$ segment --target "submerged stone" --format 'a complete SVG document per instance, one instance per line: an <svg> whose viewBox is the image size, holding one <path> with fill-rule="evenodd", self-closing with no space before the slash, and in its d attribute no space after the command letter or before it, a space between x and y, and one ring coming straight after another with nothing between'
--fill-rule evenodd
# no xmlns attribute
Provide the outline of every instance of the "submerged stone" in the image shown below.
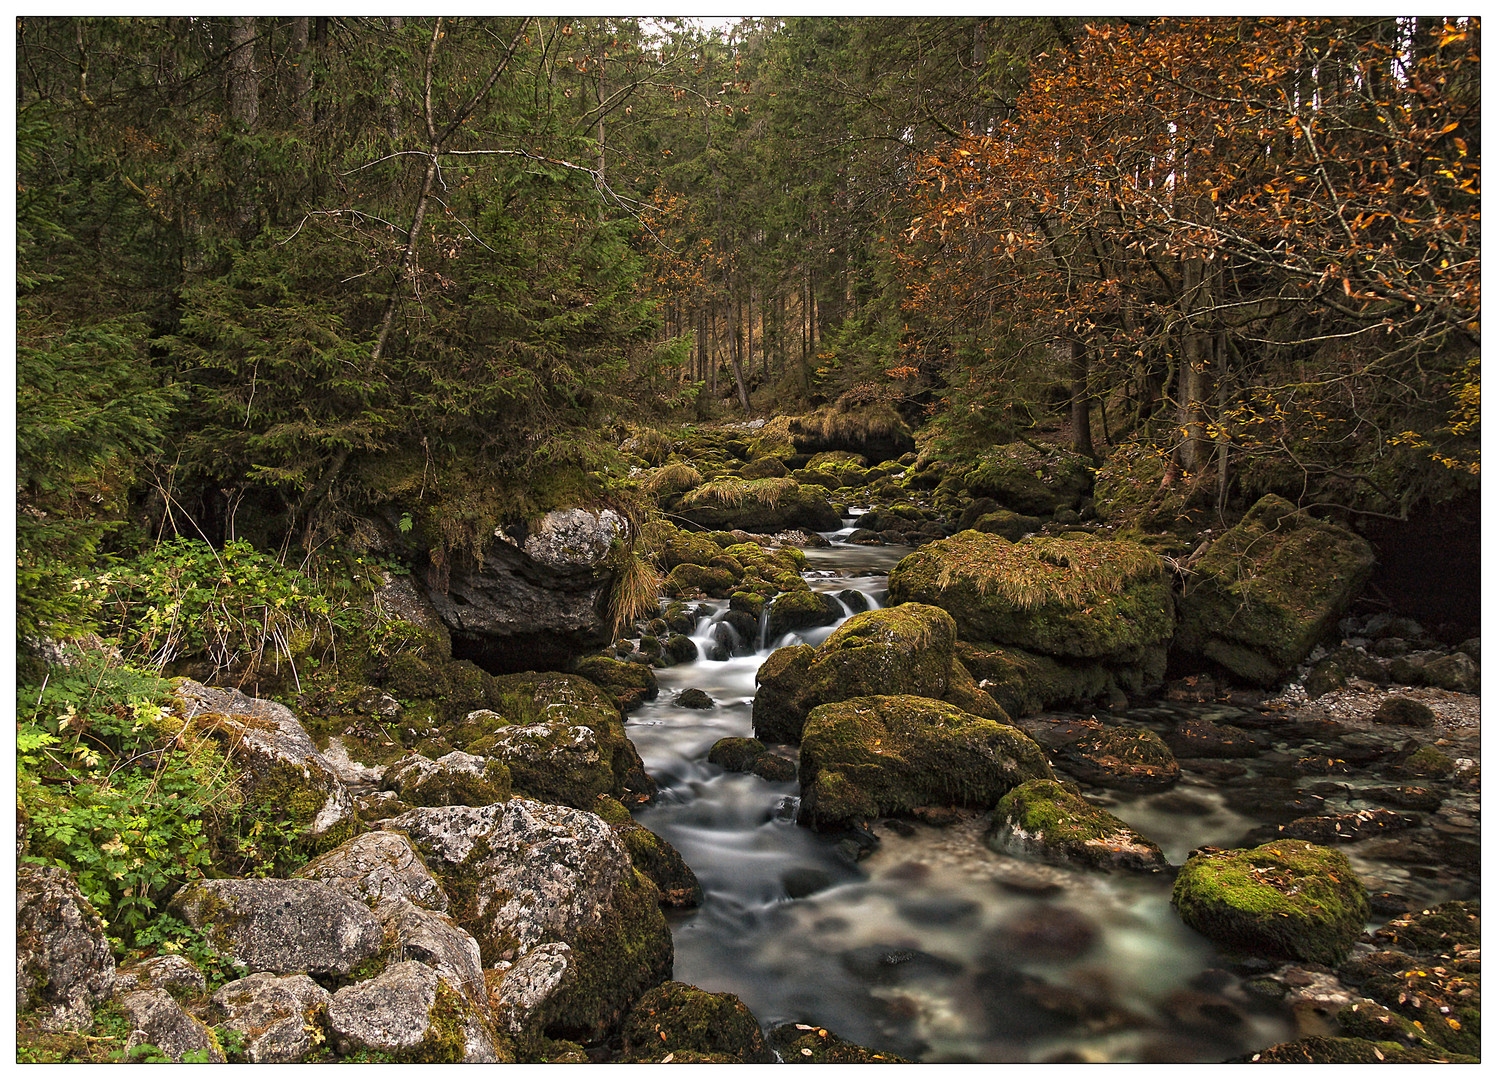
<svg viewBox="0 0 1497 1080"><path fill-rule="evenodd" d="M762 1036L759 1023L738 997L727 993L711 993L684 983L671 981L649 990L635 1005L622 1026L624 1060L638 1062L658 1062L664 1057L691 1052L697 1061L769 1064L774 1059Z"/></svg>

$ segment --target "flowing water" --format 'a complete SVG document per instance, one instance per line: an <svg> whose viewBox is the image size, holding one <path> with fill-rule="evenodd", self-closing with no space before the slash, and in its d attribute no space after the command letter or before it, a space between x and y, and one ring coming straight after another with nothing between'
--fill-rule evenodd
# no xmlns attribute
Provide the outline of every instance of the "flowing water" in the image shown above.
<svg viewBox="0 0 1497 1080"><path fill-rule="evenodd" d="M1216 1061L1298 1036L1281 1010L1250 995L1238 977L1222 969L1211 945L1182 924L1169 907L1170 877L1051 868L993 853L982 842L985 821L977 814L940 829L913 823L879 825L880 847L859 862L835 841L794 824L799 786L726 771L705 761L710 746L724 736L750 736L755 673L773 647L797 641L818 644L830 627L756 642L737 642L717 622L727 603L706 602L695 633L703 658L659 671L660 695L630 717L629 734L662 792L636 819L675 845L700 879L707 897L700 909L672 916L676 978L711 991L736 993L767 1027L790 1021L822 1025L845 1039L915 1059L936 1062L1059 1061ZM1227 846L1254 824L1230 807L1207 781L1186 782L1164 795L1118 797L1107 808L1158 841L1174 864L1204 842ZM817 591L857 590L874 607L886 601L887 572L910 549L837 544L808 551L807 577ZM716 702L709 711L674 707L671 698L690 686L705 690ZM737 654L712 660L712 647L731 640Z"/></svg>

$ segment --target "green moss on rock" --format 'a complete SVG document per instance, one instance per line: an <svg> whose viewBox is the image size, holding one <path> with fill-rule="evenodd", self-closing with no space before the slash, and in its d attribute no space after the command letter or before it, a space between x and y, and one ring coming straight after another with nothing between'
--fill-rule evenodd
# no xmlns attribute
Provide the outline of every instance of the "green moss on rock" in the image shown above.
<svg viewBox="0 0 1497 1080"><path fill-rule="evenodd" d="M894 1064L909 1063L906 1059L845 1041L825 1028L810 1024L791 1023L778 1026L770 1032L768 1042L786 1064Z"/></svg>
<svg viewBox="0 0 1497 1080"><path fill-rule="evenodd" d="M1209 850L1193 853L1177 876L1171 900L1184 922L1229 951L1334 965L1344 959L1363 928L1369 909L1367 892L1342 853L1302 841L1285 839L1247 850L1223 851Z"/></svg>
<svg viewBox="0 0 1497 1080"><path fill-rule="evenodd" d="M1168 787L1179 781L1180 769L1175 757L1157 734L1146 729L1105 726L1083 736L1064 750L1065 768L1082 780L1111 788L1132 791L1154 791Z"/></svg>
<svg viewBox="0 0 1497 1080"><path fill-rule="evenodd" d="M891 603L917 602L939 606L952 614L961 639L1007 645L1063 659L1102 660L1114 664L1131 664L1168 643L1174 626L1174 601L1159 558L1136 544L1119 540L1036 537L1014 544L994 535L969 531L925 545L900 562L890 574Z"/></svg>
<svg viewBox="0 0 1497 1080"><path fill-rule="evenodd" d="M1055 780L1037 779L1022 784L1006 794L996 807L987 842L995 851L1035 858L1051 864L1152 871L1163 870L1168 864L1157 845L1108 812L1089 803L1086 799Z"/></svg>
<svg viewBox="0 0 1497 1080"><path fill-rule="evenodd" d="M737 582L732 572L722 567L708 567L690 563L680 563L671 570L662 587L665 594L674 597L706 596L719 599L728 597Z"/></svg>
<svg viewBox="0 0 1497 1080"><path fill-rule="evenodd" d="M647 991L635 1005L622 1026L624 1060L636 1062L656 1062L668 1055L693 1054L706 1056L709 1060L742 1063L769 1063L774 1059L764 1040L757 1020L737 996L725 993L710 993L688 984L671 981Z"/></svg>
<svg viewBox="0 0 1497 1080"><path fill-rule="evenodd" d="M1374 558L1367 541L1343 528L1310 516L1276 495L1262 497L1239 523L1216 540L1195 565L1182 599L1175 647L1184 654L1213 660L1241 678L1269 686L1300 664L1358 594L1372 571Z"/></svg>
<svg viewBox="0 0 1497 1080"><path fill-rule="evenodd" d="M808 717L802 742L800 771L802 796L799 820L822 831L841 828L884 815L905 813L924 805L990 807L1012 788L1029 779L1054 777L1041 749L1019 730L968 713L940 701L908 695L859 697L818 707Z"/></svg>

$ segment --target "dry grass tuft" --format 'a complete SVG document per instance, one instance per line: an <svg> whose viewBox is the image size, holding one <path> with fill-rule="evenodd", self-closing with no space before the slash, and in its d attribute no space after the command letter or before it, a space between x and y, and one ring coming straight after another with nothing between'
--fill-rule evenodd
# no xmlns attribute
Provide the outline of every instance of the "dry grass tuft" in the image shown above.
<svg viewBox="0 0 1497 1080"><path fill-rule="evenodd" d="M616 551L613 561L614 579L608 605L613 635L618 636L622 630L641 618L647 617L657 609L664 582L664 578L651 560L642 556L634 549L620 546Z"/></svg>
<svg viewBox="0 0 1497 1080"><path fill-rule="evenodd" d="M702 475L696 468L685 462L674 462L658 469L645 480L642 487L645 493L653 497L678 492L684 492L696 487L702 483Z"/></svg>
<svg viewBox="0 0 1497 1080"><path fill-rule="evenodd" d="M787 476L748 481L737 479L718 479L703 484L688 493L682 505L687 508L708 505L726 508L735 508L751 502L774 508L789 493L798 487L797 482Z"/></svg>

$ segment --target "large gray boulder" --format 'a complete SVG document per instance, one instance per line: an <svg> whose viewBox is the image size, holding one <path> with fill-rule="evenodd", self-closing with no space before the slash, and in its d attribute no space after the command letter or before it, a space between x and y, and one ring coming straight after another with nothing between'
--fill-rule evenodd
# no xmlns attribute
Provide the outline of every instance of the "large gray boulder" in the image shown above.
<svg viewBox="0 0 1497 1080"><path fill-rule="evenodd" d="M480 1009L486 1007L487 994L479 947L471 935L459 927L451 917L417 907L408 900L402 899L386 903L378 912L387 940L393 942L392 959L396 961L414 960L426 964Z"/></svg>
<svg viewBox="0 0 1497 1080"><path fill-rule="evenodd" d="M248 804L270 818L293 826L305 844L333 844L351 834L358 828L357 806L335 767L325 759L291 710L275 701L253 698L233 689L206 686L191 680L182 680L173 691L181 714L209 726L229 757L243 772L240 782Z"/></svg>
<svg viewBox="0 0 1497 1080"><path fill-rule="evenodd" d="M102 918L79 890L71 873L60 868L21 864L17 866L16 905L16 1013L34 1009L39 1025L52 1030L89 1027L93 1007L110 996L116 982L116 967Z"/></svg>
<svg viewBox="0 0 1497 1080"><path fill-rule="evenodd" d="M306 975L278 976L268 972L260 972L222 986L212 997L214 1015L226 1026L244 1034L245 1053L251 1063L299 1063L324 1040L323 1027L331 995Z"/></svg>
<svg viewBox="0 0 1497 1080"><path fill-rule="evenodd" d="M130 1019L131 1031L126 1043L127 1049L149 1044L175 1062L181 1062L188 1053L203 1062L221 1064L226 1061L223 1051L207 1027L184 1011L172 996L164 989L143 989L128 992L119 996L118 1003L121 1010Z"/></svg>
<svg viewBox="0 0 1497 1080"><path fill-rule="evenodd" d="M496 1028L513 1036L538 1035L542 1033L554 1014L556 1005L575 977L576 970L570 946L562 941L537 946L511 965L496 970L497 984L491 986L489 999Z"/></svg>
<svg viewBox="0 0 1497 1080"><path fill-rule="evenodd" d="M378 954L384 944L381 925L368 907L322 882L307 880L255 879L203 880L184 887L172 901L171 908L192 926L205 930L211 943L224 957L241 962L249 973L260 971L346 976L362 962Z"/></svg>
<svg viewBox="0 0 1497 1080"><path fill-rule="evenodd" d="M435 760L415 753L390 766L385 778L386 785L396 791L404 802L416 806L465 805L487 805L507 800L511 794L511 774L503 760L480 757L459 751L453 751Z"/></svg>
<svg viewBox="0 0 1497 1080"><path fill-rule="evenodd" d="M396 832L376 831L362 834L317 858L298 871L296 877L322 882L353 899L372 907L404 899L429 910L447 911L448 898L408 838Z"/></svg>
<svg viewBox="0 0 1497 1080"><path fill-rule="evenodd" d="M516 798L500 806L418 808L382 824L406 832L443 876L460 925L477 939L485 967L516 960L542 944L564 942L572 948L577 977L555 1009L552 1032L589 1037L608 1028L639 993L670 975L674 949L652 885L635 871L625 849L605 820L582 810Z"/></svg>
<svg viewBox="0 0 1497 1080"><path fill-rule="evenodd" d="M1238 524L1218 538L1193 566L1181 602L1174 650L1190 658L1212 660L1243 680L1271 687L1293 671L1336 623L1370 576L1375 561L1370 545L1359 536L1335 524L1312 517L1276 495L1262 497Z"/></svg>
<svg viewBox="0 0 1497 1080"><path fill-rule="evenodd" d="M621 533L622 521L615 512L572 509L549 512L529 533L514 534L500 530L484 545L480 559L446 567L424 566L416 579L428 582L424 591L433 609L452 635L455 648L491 671L510 671L563 665L572 658L597 649L610 639L605 603L613 574L608 559L611 542Z"/></svg>
<svg viewBox="0 0 1497 1080"><path fill-rule="evenodd" d="M500 1060L491 1035L479 1012L434 969L417 961L406 961L392 965L376 978L341 988L328 1004L328 1020L336 1049L344 1055L362 1048L391 1055L404 1062L457 1063L494 1063Z"/></svg>

